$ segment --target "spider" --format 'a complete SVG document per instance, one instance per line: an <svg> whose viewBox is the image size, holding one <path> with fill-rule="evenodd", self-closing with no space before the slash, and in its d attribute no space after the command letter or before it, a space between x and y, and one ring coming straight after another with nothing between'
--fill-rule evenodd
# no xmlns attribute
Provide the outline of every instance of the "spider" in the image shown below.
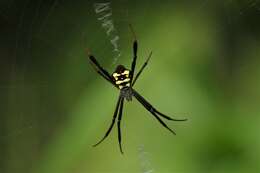
<svg viewBox="0 0 260 173"><path fill-rule="evenodd" d="M168 116L160 112L155 108L142 96L136 91L133 87L138 78L141 74L144 69L147 65L152 55L151 51L149 55L145 62L140 69L138 73L134 77L137 55L138 43L131 25L130 24L130 28L134 36L133 47L133 58L131 66L131 70L122 65L118 65L115 70L111 75L101 66L93 55L87 50L88 54L91 65L93 66L97 73L119 90L120 93L117 101L115 110L113 116L112 122L109 127L102 139L92 147L95 147L107 138L111 131L115 123L117 116L118 116L117 122L118 132L118 138L119 146L121 154L123 154L123 151L121 143L121 132L120 125L122 117L124 102L124 100L131 101L134 96L144 107L146 109L159 121L159 123L175 135L176 134L172 129L168 127L160 117L173 121L185 121L188 119L175 119Z"/></svg>

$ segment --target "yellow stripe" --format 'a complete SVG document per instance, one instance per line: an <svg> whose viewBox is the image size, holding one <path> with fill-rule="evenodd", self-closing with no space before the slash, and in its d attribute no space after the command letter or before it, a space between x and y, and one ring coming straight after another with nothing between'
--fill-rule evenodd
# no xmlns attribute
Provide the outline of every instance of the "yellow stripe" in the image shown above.
<svg viewBox="0 0 260 173"><path fill-rule="evenodd" d="M121 74L125 75L129 75L130 71L129 73L129 70L126 70Z"/></svg>
<svg viewBox="0 0 260 173"><path fill-rule="evenodd" d="M117 86L118 85L125 82L129 82L130 80L130 78L126 78L126 79L118 81L116 81Z"/></svg>
<svg viewBox="0 0 260 173"><path fill-rule="evenodd" d="M114 73L113 72L113 77L117 77L121 75L122 74Z"/></svg>
<svg viewBox="0 0 260 173"><path fill-rule="evenodd" d="M119 85L119 89L123 89L121 88L126 87L122 85ZM130 87L130 83L125 84L127 85L125 86Z"/></svg>

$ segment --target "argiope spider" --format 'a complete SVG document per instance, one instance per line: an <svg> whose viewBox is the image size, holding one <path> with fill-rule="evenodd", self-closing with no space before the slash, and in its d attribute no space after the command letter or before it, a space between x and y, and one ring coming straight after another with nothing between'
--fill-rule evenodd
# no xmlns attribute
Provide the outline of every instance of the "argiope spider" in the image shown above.
<svg viewBox="0 0 260 173"><path fill-rule="evenodd" d="M132 28L130 24L130 28L134 36L133 49L133 54L134 54L131 67L131 71L122 65L117 66L115 71L110 75L98 62L93 55L88 52L89 59L94 68L97 72L99 74L106 80L116 87L120 92L114 113L112 121L109 128L103 138L99 142L92 146L96 147L98 145L108 136L112 129L114 125L116 119L118 114L117 124L118 128L118 138L120 150L123 155L123 152L121 142L121 132L120 125L122 117L123 107L124 103L124 99L131 101L133 95L163 126L175 135L177 134L165 124L160 117L160 116L168 120L177 121L185 121L188 119L174 119L160 112L155 108L138 93L133 87L138 78L148 63L152 54L152 51L149 55L147 59L135 77L134 76L135 69L137 56L137 51L138 43Z"/></svg>

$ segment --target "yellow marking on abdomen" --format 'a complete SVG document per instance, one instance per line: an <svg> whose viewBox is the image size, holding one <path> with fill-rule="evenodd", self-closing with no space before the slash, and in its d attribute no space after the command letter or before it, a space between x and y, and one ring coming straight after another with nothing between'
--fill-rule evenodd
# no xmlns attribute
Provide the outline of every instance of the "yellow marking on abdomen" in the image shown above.
<svg viewBox="0 0 260 173"><path fill-rule="evenodd" d="M121 89L125 87L125 86L130 87L130 83L125 84L127 85L119 85L119 89Z"/></svg>
<svg viewBox="0 0 260 173"><path fill-rule="evenodd" d="M118 80L117 79L116 84L119 85L125 82L129 82L130 80L130 78L127 78L123 80Z"/></svg>

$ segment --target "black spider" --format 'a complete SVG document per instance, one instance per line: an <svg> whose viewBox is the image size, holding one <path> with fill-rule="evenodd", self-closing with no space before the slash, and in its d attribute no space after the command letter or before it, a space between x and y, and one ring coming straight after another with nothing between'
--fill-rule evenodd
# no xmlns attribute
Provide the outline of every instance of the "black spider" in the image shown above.
<svg viewBox="0 0 260 173"><path fill-rule="evenodd" d="M134 55L131 67L131 70L127 69L122 65L118 65L115 71L110 75L97 61L93 55L91 55L88 51L88 55L91 63L94 67L98 74L99 74L105 79L121 91L117 102L115 111L114 112L113 119L111 124L105 135L97 144L93 145L94 147L101 143L109 134L111 131L115 122L117 115L119 115L118 118L117 124L118 128L118 138L120 150L123 155L123 153L121 143L121 131L120 126L122 115L123 110L124 100L131 101L133 96L156 118L161 124L175 135L177 134L171 129L163 122L159 116L160 116L168 120L177 121L185 121L188 119L175 119L171 118L160 112L156 109L147 101L135 90L133 88L134 85L140 75L145 67L146 67L150 58L152 54L152 51L150 54L138 73L137 73L135 77L134 78L134 73L136 64L137 54L137 41L135 37L133 44L133 53ZM134 36L134 33L130 25L130 28Z"/></svg>

